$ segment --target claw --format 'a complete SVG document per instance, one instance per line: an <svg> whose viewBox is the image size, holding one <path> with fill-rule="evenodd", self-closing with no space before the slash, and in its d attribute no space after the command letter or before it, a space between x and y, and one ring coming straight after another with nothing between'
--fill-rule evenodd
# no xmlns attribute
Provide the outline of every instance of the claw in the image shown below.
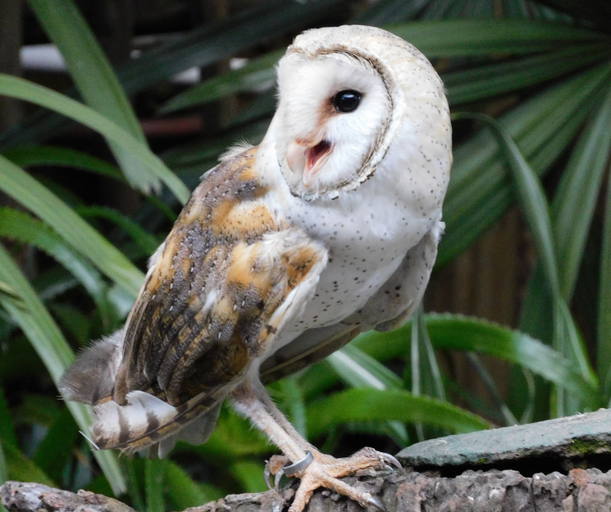
<svg viewBox="0 0 611 512"><path fill-rule="evenodd" d="M384 506L381 501L376 498L372 496L369 496L366 501L366 504L375 508L379 511L382 512L387 512L386 508Z"/></svg>
<svg viewBox="0 0 611 512"><path fill-rule="evenodd" d="M402 469L402 466L398 459L397 459L393 456L389 454L384 454L385 463L386 462L391 464L397 469Z"/></svg>
<svg viewBox="0 0 611 512"><path fill-rule="evenodd" d="M272 490L273 488L270 481L271 473L266 465L264 472L264 479L267 486L269 490Z"/></svg>
<svg viewBox="0 0 611 512"><path fill-rule="evenodd" d="M284 474L284 470L281 468L275 475L274 486L275 490L279 492L280 490L280 483L281 479Z"/></svg>

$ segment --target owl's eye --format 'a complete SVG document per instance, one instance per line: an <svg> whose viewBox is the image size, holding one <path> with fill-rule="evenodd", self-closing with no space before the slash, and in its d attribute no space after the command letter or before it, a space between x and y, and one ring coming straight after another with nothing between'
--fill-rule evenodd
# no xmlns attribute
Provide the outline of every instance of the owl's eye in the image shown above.
<svg viewBox="0 0 611 512"><path fill-rule="evenodd" d="M335 108L339 112L344 113L348 113L356 110L359 105L363 95L359 92L354 90L342 90L333 97L332 102Z"/></svg>

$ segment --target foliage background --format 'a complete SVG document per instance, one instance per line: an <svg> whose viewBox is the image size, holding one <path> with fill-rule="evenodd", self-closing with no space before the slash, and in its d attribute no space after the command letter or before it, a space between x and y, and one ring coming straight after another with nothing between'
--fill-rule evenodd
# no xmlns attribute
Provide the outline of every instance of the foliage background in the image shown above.
<svg viewBox="0 0 611 512"><path fill-rule="evenodd" d="M256 144L262 137L275 107L273 66L295 34L309 27L354 23L383 26L418 46L433 62L445 81L455 120L455 166L445 206L446 231L425 309L452 310L448 314L418 313L411 323L391 334L366 333L338 353L299 374L271 385L274 397L300 431L327 452L343 456L366 444L391 452L427 437L549 418L608 406L611 393L611 206L607 176L611 143L611 8L606 1L444 0L317 1L215 2L144 0L74 4L73 0L9 0L0 7L1 70L0 95L28 103L0 102L4 132L0 134L0 386L0 482L8 478L119 495L140 510L183 509L232 492L263 490L262 460L275 450L242 420L226 409L211 440L204 446L180 445L166 461L118 458L112 453L93 452L78 432L90 423L90 412L83 406L58 402L55 384L78 349L121 325L141 284L146 259L163 239L189 192L226 147L242 137ZM26 43L50 40L61 50L70 75L27 73L24 81L13 58L20 45L22 26ZM455 313L472 311L471 296L460 290L486 289L489 311L509 302L505 326ZM204 78L193 86L177 85L170 77L195 66ZM231 70L227 64L232 56L247 59L244 67ZM478 280L465 282L465 265Z"/></svg>

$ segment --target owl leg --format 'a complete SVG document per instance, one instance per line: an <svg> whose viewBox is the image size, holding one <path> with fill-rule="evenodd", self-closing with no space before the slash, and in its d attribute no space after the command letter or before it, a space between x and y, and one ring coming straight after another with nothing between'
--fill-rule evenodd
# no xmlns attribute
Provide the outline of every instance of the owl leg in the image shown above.
<svg viewBox="0 0 611 512"><path fill-rule="evenodd" d="M305 459L309 451L314 458L308 466L292 474L302 480L288 512L302 512L316 489L323 487L330 489L355 501L364 507L372 506L384 512L384 506L368 492L354 488L338 479L365 469L388 469L390 465L401 466L394 457L366 447L348 458L337 459L319 452L300 435L276 407L261 384L246 381L233 391L231 398L235 409L250 420L269 437L271 441L281 449L285 457L277 458L269 469L274 475L281 471L285 460L293 464Z"/></svg>

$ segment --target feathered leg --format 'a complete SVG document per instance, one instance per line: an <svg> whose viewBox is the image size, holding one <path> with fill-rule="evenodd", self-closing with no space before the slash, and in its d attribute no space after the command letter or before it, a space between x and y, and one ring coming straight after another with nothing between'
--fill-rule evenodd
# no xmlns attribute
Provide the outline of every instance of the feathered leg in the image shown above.
<svg viewBox="0 0 611 512"><path fill-rule="evenodd" d="M259 383L245 381L233 391L231 398L235 409L250 420L269 437L272 442L281 449L288 461L295 463L304 459L309 451L313 456L313 461L306 467L294 474L302 480L288 512L302 512L316 489L322 487L330 489L354 500L364 507L372 506L383 511L383 505L368 492L358 490L342 482L340 478L368 468L384 469L391 465L400 465L394 457L369 448L364 448L350 457L339 459L323 454L317 450L299 434L272 402L264 387ZM279 471L281 466L276 464L271 473Z"/></svg>

